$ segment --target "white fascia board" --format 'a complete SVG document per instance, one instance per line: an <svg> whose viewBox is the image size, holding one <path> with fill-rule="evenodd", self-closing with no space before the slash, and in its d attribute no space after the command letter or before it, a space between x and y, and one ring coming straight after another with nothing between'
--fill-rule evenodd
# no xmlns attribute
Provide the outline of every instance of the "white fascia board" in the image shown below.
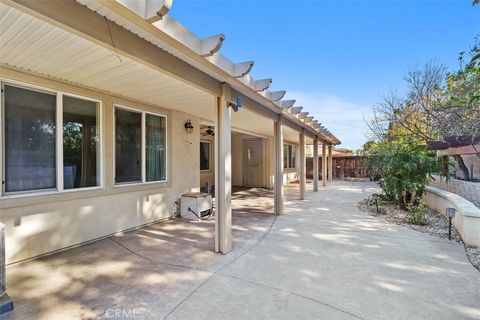
<svg viewBox="0 0 480 320"><path fill-rule="evenodd" d="M198 54L205 57L212 55L220 49L225 38L223 34L216 35L202 39L197 36L172 17L166 15L160 20L153 22L153 25L167 34L191 49Z"/></svg>

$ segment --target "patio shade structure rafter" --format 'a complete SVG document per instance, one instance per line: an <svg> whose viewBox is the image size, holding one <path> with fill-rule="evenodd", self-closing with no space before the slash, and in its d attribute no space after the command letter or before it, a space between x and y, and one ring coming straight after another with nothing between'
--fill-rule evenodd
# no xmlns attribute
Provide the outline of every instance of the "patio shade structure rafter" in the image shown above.
<svg viewBox="0 0 480 320"><path fill-rule="evenodd" d="M257 102L264 108L272 110L276 116L294 105L295 100L281 100L286 91L271 92L267 90L273 79L255 80L248 74L254 65L253 61L233 63L218 52L226 36L221 34L201 39L168 15L168 11L172 5L171 1L167 1L159 8L150 8L149 5L160 2L145 2L143 8L148 8L148 12L161 12L160 18L152 23L152 17L141 15L130 7L124 6L135 2L80 0L76 2L51 2L20 0L6 0L7 4L104 46L113 52L118 52L146 64L218 97L221 97L221 83L228 82L241 98L249 98ZM306 134L312 137L319 135L321 139L331 144L340 144L339 140L291 117L290 121L307 130ZM251 107L245 102L245 108Z"/></svg>

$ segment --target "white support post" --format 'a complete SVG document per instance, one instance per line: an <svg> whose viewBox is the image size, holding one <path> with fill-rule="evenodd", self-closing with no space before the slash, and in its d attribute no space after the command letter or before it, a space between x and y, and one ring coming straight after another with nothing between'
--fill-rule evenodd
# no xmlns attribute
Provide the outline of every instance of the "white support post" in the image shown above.
<svg viewBox="0 0 480 320"><path fill-rule="evenodd" d="M333 166L332 149L332 145L329 145L328 148L328 181L331 182L333 181Z"/></svg>
<svg viewBox="0 0 480 320"><path fill-rule="evenodd" d="M300 134L299 133L300 149L300 200L304 200L305 198L306 186L306 168L305 147L305 130L303 127L302 130Z"/></svg>
<svg viewBox="0 0 480 320"><path fill-rule="evenodd" d="M215 139L215 233L215 251L225 254L232 250L232 232L231 228L232 224L231 199L231 108L227 106L230 100L231 90L229 84L222 84L222 96L217 99L216 108Z"/></svg>
<svg viewBox="0 0 480 320"><path fill-rule="evenodd" d="M318 183L319 169L318 162L319 158L318 153L318 136L315 136L314 140L313 149L313 189L314 191L318 191Z"/></svg>
<svg viewBox="0 0 480 320"><path fill-rule="evenodd" d="M325 186L327 185L327 150L325 142L323 142L322 145L322 185Z"/></svg>
<svg viewBox="0 0 480 320"><path fill-rule="evenodd" d="M275 169L274 184L275 188L274 205L274 210L276 215L280 215L283 214L284 191L283 190L283 171L284 167L283 158L284 157L283 152L283 128L282 117L283 116L279 115L277 121L274 122L274 133L275 165Z"/></svg>

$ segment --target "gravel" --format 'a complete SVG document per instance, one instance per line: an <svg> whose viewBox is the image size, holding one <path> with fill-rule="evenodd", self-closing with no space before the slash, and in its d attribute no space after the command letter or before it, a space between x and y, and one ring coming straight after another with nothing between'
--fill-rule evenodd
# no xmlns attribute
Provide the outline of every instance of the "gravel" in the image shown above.
<svg viewBox="0 0 480 320"><path fill-rule="evenodd" d="M407 227L420 232L426 233L432 236L444 239L448 239L448 220L442 215L432 210L427 208L426 215L426 224L422 225L416 225L408 222L407 217L407 212L399 207L390 203L380 200L379 203L380 213L377 213L375 205L368 205L368 198L359 202L358 206L360 210L383 221ZM452 240L462 244L465 246L466 255L474 267L480 271L480 248L467 246L463 243L461 236L452 224Z"/></svg>

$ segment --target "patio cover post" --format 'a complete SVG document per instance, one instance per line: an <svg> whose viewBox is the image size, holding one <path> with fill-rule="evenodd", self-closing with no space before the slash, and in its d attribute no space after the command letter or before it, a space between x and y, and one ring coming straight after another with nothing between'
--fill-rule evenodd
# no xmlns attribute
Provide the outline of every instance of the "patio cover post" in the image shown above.
<svg viewBox="0 0 480 320"><path fill-rule="evenodd" d="M283 188L283 170L284 166L283 159L284 161L283 148L283 122L282 117L280 114L277 119L274 123L274 129L275 163L275 168L274 185L275 189L274 204L274 210L276 215L280 215L283 214L283 199L284 195Z"/></svg>
<svg viewBox="0 0 480 320"><path fill-rule="evenodd" d="M332 145L329 145L328 148L328 181L331 182L332 182L333 178L333 166L332 149Z"/></svg>
<svg viewBox="0 0 480 320"><path fill-rule="evenodd" d="M306 182L306 169L305 148L305 131L303 128L302 130L299 134L300 148L300 200L304 200L305 198Z"/></svg>
<svg viewBox="0 0 480 320"><path fill-rule="evenodd" d="M327 165L326 156L327 154L326 145L324 141L322 143L322 185L325 186L326 186L327 178Z"/></svg>
<svg viewBox="0 0 480 320"><path fill-rule="evenodd" d="M314 140L313 149L313 189L314 191L318 191L318 181L319 169L318 162L319 158L318 153L318 136L315 136Z"/></svg>
<svg viewBox="0 0 480 320"><path fill-rule="evenodd" d="M231 101L231 87L227 84L222 84L222 96L217 98L216 108L215 139L215 232L215 251L225 254L232 250L232 232L231 227L232 223L231 200L231 109L228 105L228 102Z"/></svg>

